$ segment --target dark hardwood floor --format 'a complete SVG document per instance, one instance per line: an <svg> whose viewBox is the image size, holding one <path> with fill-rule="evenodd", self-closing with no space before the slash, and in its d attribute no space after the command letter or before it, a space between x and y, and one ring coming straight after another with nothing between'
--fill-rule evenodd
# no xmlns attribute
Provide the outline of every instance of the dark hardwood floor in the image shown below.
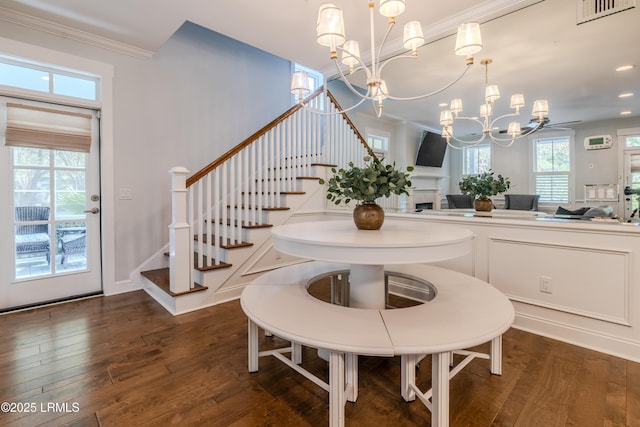
<svg viewBox="0 0 640 427"><path fill-rule="evenodd" d="M259 373L247 373L247 321L237 301L173 318L143 291L108 297L101 297L0 316L2 339L0 346L0 402L13 402L12 408L23 412L0 413L1 426L192 426L322 426L328 424L327 393L273 358L261 358ZM503 376L490 376L488 360L476 360L451 381L451 426L640 426L640 364L513 329L505 334ZM399 392L400 368L398 359L360 357L360 391L358 401L346 406L346 425L351 426L430 426L430 412L420 402L404 403ZM326 378L328 368L312 349L305 349L304 366ZM430 362L427 358L417 372L422 387L427 387L430 379ZM261 349L283 343L277 338L262 337Z"/></svg>

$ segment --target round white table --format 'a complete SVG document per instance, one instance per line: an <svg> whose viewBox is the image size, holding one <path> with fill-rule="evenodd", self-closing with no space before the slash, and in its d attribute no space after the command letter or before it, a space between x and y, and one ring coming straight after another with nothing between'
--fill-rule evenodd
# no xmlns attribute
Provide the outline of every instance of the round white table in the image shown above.
<svg viewBox="0 0 640 427"><path fill-rule="evenodd" d="M427 277L438 293L433 300L413 307L390 310L358 309L329 304L310 295L306 289L312 281L324 275L344 271L346 264L307 262L273 270L262 275L245 288L240 299L242 308L248 318L248 367L250 372L258 371L258 357L273 356L329 392L329 426L344 427L346 401L356 402L358 395L358 354L388 357L401 355L401 395L407 402L418 398L432 413L432 426L447 427L449 422L449 380L475 358L490 359L492 374L501 375L501 336L512 324L515 314L511 302L491 285L471 276L437 267L422 265L387 266L390 271L414 277ZM300 365L302 361L301 344L328 351L329 381L317 377ZM416 384L415 366L424 354L432 354L432 389L424 392ZM259 351L259 327L291 342L291 347ZM474 346L491 341L490 355L471 351L460 351L466 358L450 370L450 352ZM291 353L291 359L286 358L282 353Z"/></svg>
<svg viewBox="0 0 640 427"><path fill-rule="evenodd" d="M358 230L351 219L343 221L326 221L295 223L273 227L274 247L279 251L291 255L313 260L345 263L350 264L350 306L356 308L385 309L384 265L412 264L441 261L465 255L471 251L474 235L470 230L459 227L428 223L386 220L380 230Z"/></svg>

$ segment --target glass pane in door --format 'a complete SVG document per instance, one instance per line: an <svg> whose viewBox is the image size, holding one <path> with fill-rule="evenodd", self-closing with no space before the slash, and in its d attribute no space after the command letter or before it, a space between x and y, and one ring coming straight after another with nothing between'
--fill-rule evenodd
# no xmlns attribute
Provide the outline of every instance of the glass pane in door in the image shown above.
<svg viewBox="0 0 640 427"><path fill-rule="evenodd" d="M14 210L15 244L15 278L21 278L47 274L51 273L52 248L50 231L51 219L50 189L51 181L48 150L25 148L17 148L13 150Z"/></svg>
<svg viewBox="0 0 640 427"><path fill-rule="evenodd" d="M87 153L19 147L13 147L15 226L15 279L21 279L64 272L83 270L87 268L86 244L86 177Z"/></svg>

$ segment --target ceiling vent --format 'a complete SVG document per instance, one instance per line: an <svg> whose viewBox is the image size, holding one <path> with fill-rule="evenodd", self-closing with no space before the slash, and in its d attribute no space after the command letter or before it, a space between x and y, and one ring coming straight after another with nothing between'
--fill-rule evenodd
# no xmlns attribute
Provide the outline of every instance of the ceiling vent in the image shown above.
<svg viewBox="0 0 640 427"><path fill-rule="evenodd" d="M577 0L577 24L580 24L607 16L616 13L631 9L636 6L636 0Z"/></svg>

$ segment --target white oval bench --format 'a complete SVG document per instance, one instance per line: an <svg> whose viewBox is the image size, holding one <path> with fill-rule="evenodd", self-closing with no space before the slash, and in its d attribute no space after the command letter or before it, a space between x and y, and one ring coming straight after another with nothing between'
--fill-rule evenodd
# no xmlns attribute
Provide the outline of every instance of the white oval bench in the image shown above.
<svg viewBox="0 0 640 427"><path fill-rule="evenodd" d="M263 275L246 287L241 296L241 305L249 320L249 372L258 371L258 357L270 355L274 356L324 389L329 392L330 426L344 426L344 402L357 400L357 355L382 356L402 356L402 397L409 402L417 397L432 411L432 426L448 426L448 411L449 379L476 357L491 358L491 373L501 374L501 336L512 324L514 317L514 307L504 295L487 283L473 277L445 269L424 265L391 265L384 270L427 279L436 289L436 296L432 301L413 307L389 310L349 308L330 304L317 299L307 292L307 286L313 278L349 268L344 264L317 262L308 262L274 270ZM327 350L329 354L329 380L328 384L300 367L300 345ZM432 390L422 393L415 384L415 364L426 354L432 354ZM291 347L261 352L258 348L258 326L292 343ZM491 356L472 352L463 352L468 357L450 372L449 367L451 352L490 342ZM281 354L291 352L290 360Z"/></svg>

